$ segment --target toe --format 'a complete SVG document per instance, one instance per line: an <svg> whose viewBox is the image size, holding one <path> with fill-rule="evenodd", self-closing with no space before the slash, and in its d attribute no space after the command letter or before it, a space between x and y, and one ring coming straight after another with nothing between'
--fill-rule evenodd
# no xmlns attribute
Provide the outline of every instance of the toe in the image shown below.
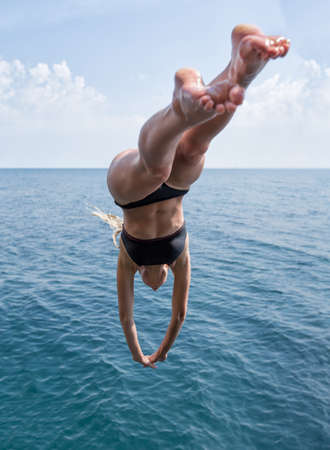
<svg viewBox="0 0 330 450"><path fill-rule="evenodd" d="M234 103L235 105L239 105L243 103L244 98L244 94L245 90L240 86L236 85L238 86L235 86L230 90L229 97L230 102Z"/></svg>
<svg viewBox="0 0 330 450"><path fill-rule="evenodd" d="M275 46L271 46L269 49L269 53L271 57L277 57L278 55L278 48Z"/></svg>
<svg viewBox="0 0 330 450"><path fill-rule="evenodd" d="M208 95L204 95L200 98L200 102L203 107L205 107L205 106L211 99L212 98Z"/></svg>
<svg viewBox="0 0 330 450"><path fill-rule="evenodd" d="M275 41L277 45L283 45L283 43L285 43L287 41L286 38L285 38L282 36L277 38L276 37Z"/></svg>
<svg viewBox="0 0 330 450"><path fill-rule="evenodd" d="M225 104L225 108L228 113L234 113L237 107L238 106L233 103L229 101L226 101Z"/></svg>
<svg viewBox="0 0 330 450"><path fill-rule="evenodd" d="M283 46L281 46L279 50L280 50L280 55L278 55L282 57L286 55L287 51L287 49Z"/></svg>
<svg viewBox="0 0 330 450"><path fill-rule="evenodd" d="M225 106L222 104L217 104L215 109L218 114L224 114L225 110Z"/></svg>
<svg viewBox="0 0 330 450"><path fill-rule="evenodd" d="M211 99L204 105L204 109L209 112L210 111L213 109L214 105L213 99L212 101Z"/></svg>
<svg viewBox="0 0 330 450"><path fill-rule="evenodd" d="M290 41L291 40L287 39L286 40L283 44L284 51L282 56L285 56L289 50L290 46Z"/></svg>
<svg viewBox="0 0 330 450"><path fill-rule="evenodd" d="M283 37L275 37L273 38L268 40L271 44L269 49L271 52L271 57L274 59L280 56L281 57L285 56L288 51L290 45L290 41L287 39Z"/></svg>

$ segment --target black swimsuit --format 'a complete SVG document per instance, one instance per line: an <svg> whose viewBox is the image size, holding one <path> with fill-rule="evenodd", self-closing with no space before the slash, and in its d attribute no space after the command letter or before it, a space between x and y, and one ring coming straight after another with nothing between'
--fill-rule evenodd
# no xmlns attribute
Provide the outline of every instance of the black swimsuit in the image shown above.
<svg viewBox="0 0 330 450"><path fill-rule="evenodd" d="M145 265L172 264L182 252L185 246L186 235L187 235L185 223L175 232L170 235L164 237L152 239L138 239L128 234L123 225L121 238L127 252L131 258L138 266ZM181 190L173 188L163 183L161 187L141 200L122 205L115 201L116 204L124 209L130 209L185 195L189 190Z"/></svg>
<svg viewBox="0 0 330 450"><path fill-rule="evenodd" d="M117 205L124 209L130 209L138 207L143 206L157 202L167 200L171 198L182 196L186 194L190 189L185 190L181 190L173 188L164 183L158 189L150 194L144 198L140 200L123 205L115 201Z"/></svg>

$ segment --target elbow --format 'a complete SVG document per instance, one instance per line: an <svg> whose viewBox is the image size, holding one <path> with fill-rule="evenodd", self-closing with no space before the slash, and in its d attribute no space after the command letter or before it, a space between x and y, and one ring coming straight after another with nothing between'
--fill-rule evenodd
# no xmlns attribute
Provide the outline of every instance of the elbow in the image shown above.
<svg viewBox="0 0 330 450"><path fill-rule="evenodd" d="M120 321L121 323L123 328L129 328L133 326L134 324L134 319L130 317L122 316L120 316Z"/></svg>
<svg viewBox="0 0 330 450"><path fill-rule="evenodd" d="M185 311L180 312L182 311L179 312L175 314L177 315L174 315L174 317L175 321L179 323L183 323L185 321L186 315L187 312Z"/></svg>

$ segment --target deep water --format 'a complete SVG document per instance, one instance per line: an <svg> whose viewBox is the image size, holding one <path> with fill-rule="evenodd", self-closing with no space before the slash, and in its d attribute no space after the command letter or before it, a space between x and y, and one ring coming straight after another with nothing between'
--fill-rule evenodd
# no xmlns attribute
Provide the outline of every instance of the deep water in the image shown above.
<svg viewBox="0 0 330 450"><path fill-rule="evenodd" d="M94 449L269 450L330 450L330 205L330 170L206 170L184 199L187 226L190 236L192 263L192 281L188 314L183 328L166 361L156 369L144 368L131 359L118 318L115 275L117 250L113 247L109 227L91 214L85 204L93 204L105 210L120 213L107 193L104 170L8 170L0 172L0 449ZM142 348L146 354L155 351L164 336L171 312L171 280L155 293L136 279L135 319Z"/></svg>

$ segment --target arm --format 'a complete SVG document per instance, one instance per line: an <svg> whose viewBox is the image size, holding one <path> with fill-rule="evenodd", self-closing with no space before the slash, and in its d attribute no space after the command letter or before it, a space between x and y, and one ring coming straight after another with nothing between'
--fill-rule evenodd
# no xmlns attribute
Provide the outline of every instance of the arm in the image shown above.
<svg viewBox="0 0 330 450"><path fill-rule="evenodd" d="M172 270L174 275L174 282L172 300L172 316L165 336L159 348L150 358L151 362L161 361L167 359L167 354L173 344L181 329L184 322L187 310L190 281L190 258L188 248L178 259Z"/></svg>
<svg viewBox="0 0 330 450"><path fill-rule="evenodd" d="M155 367L143 353L138 341L138 337L133 315L134 301L134 277L136 270L134 267L119 254L117 270L117 287L118 297L119 315L121 323L126 339L130 351L134 360L141 363L145 366Z"/></svg>

